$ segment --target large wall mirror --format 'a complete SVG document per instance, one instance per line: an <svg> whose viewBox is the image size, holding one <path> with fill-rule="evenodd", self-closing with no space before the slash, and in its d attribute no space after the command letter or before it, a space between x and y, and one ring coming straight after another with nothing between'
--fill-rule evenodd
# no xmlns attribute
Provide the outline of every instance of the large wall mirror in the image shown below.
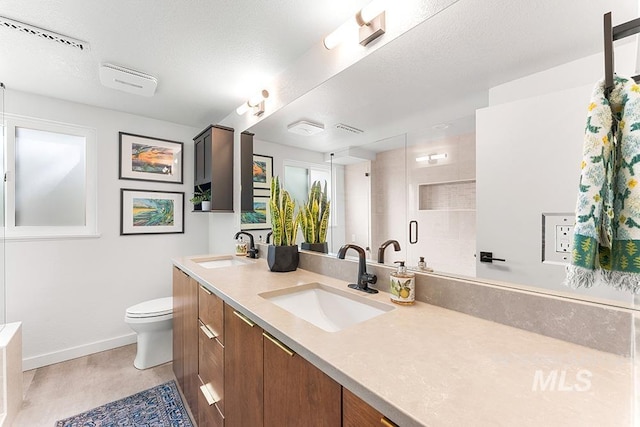
<svg viewBox="0 0 640 427"><path fill-rule="evenodd" d="M329 176L334 208L329 239L330 252L335 253L341 245L352 242L367 249L369 262L377 263L379 246L388 239L398 240L402 249L386 248L384 264L404 259L409 266L416 266L421 256L437 274L462 277L628 307L635 306L632 295L600 287L576 290L565 287L563 260L544 256L543 215L559 216L574 211L586 107L592 87L602 73L602 62L596 55L602 51L602 15L612 10L615 24L637 18L638 6L633 0L586 3L579 1L507 2L462 0L407 32L252 127L255 153L274 155L275 169L286 176L285 166L301 185L312 176ZM286 131L289 125L302 120L324 125L324 131L308 137ZM617 55L630 67L635 69L635 46L623 45ZM488 251L505 262L480 263L480 251ZM546 113L536 116L547 105L566 105L560 109L546 108ZM526 86L532 81L538 84L536 88Z"/></svg>

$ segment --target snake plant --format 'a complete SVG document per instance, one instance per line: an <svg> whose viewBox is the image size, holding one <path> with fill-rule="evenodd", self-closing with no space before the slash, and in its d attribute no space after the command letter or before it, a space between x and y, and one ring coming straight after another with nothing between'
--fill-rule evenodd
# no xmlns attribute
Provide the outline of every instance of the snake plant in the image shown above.
<svg viewBox="0 0 640 427"><path fill-rule="evenodd" d="M301 206L300 221L304 239L306 243L322 243L326 242L326 238L330 211L330 203L327 197L327 182L324 183L324 188L321 187L320 181L316 181L312 184L307 202Z"/></svg>
<svg viewBox="0 0 640 427"><path fill-rule="evenodd" d="M271 181L269 209L270 209L272 228L272 239L274 246L289 246L296 245L297 236L300 217L300 213L295 214L295 203L288 192L280 187L279 177L275 176Z"/></svg>

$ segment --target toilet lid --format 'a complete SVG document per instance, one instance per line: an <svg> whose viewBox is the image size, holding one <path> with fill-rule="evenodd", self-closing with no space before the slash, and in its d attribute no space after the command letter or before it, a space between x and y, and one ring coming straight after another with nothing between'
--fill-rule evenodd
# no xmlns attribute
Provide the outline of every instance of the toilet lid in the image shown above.
<svg viewBox="0 0 640 427"><path fill-rule="evenodd" d="M173 298L171 297L161 298L143 302L130 307L126 311L126 315L130 317L151 317L164 315L172 313L173 305Z"/></svg>

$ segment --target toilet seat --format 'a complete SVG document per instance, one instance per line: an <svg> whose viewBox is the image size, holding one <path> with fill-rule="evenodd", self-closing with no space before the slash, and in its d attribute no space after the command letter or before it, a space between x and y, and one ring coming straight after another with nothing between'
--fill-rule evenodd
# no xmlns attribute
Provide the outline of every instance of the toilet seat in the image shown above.
<svg viewBox="0 0 640 427"><path fill-rule="evenodd" d="M126 311L126 317L131 318L147 318L171 315L173 310L173 298L171 297L161 298L143 302L130 307Z"/></svg>

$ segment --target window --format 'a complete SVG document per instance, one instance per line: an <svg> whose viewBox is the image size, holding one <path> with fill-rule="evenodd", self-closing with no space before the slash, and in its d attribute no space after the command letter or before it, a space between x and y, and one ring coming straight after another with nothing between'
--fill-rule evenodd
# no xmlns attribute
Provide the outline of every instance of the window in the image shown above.
<svg viewBox="0 0 640 427"><path fill-rule="evenodd" d="M6 212L7 237L31 238L93 236L97 235L96 204L96 143L95 130L88 128L11 115L6 121L7 144L6 149Z"/></svg>

